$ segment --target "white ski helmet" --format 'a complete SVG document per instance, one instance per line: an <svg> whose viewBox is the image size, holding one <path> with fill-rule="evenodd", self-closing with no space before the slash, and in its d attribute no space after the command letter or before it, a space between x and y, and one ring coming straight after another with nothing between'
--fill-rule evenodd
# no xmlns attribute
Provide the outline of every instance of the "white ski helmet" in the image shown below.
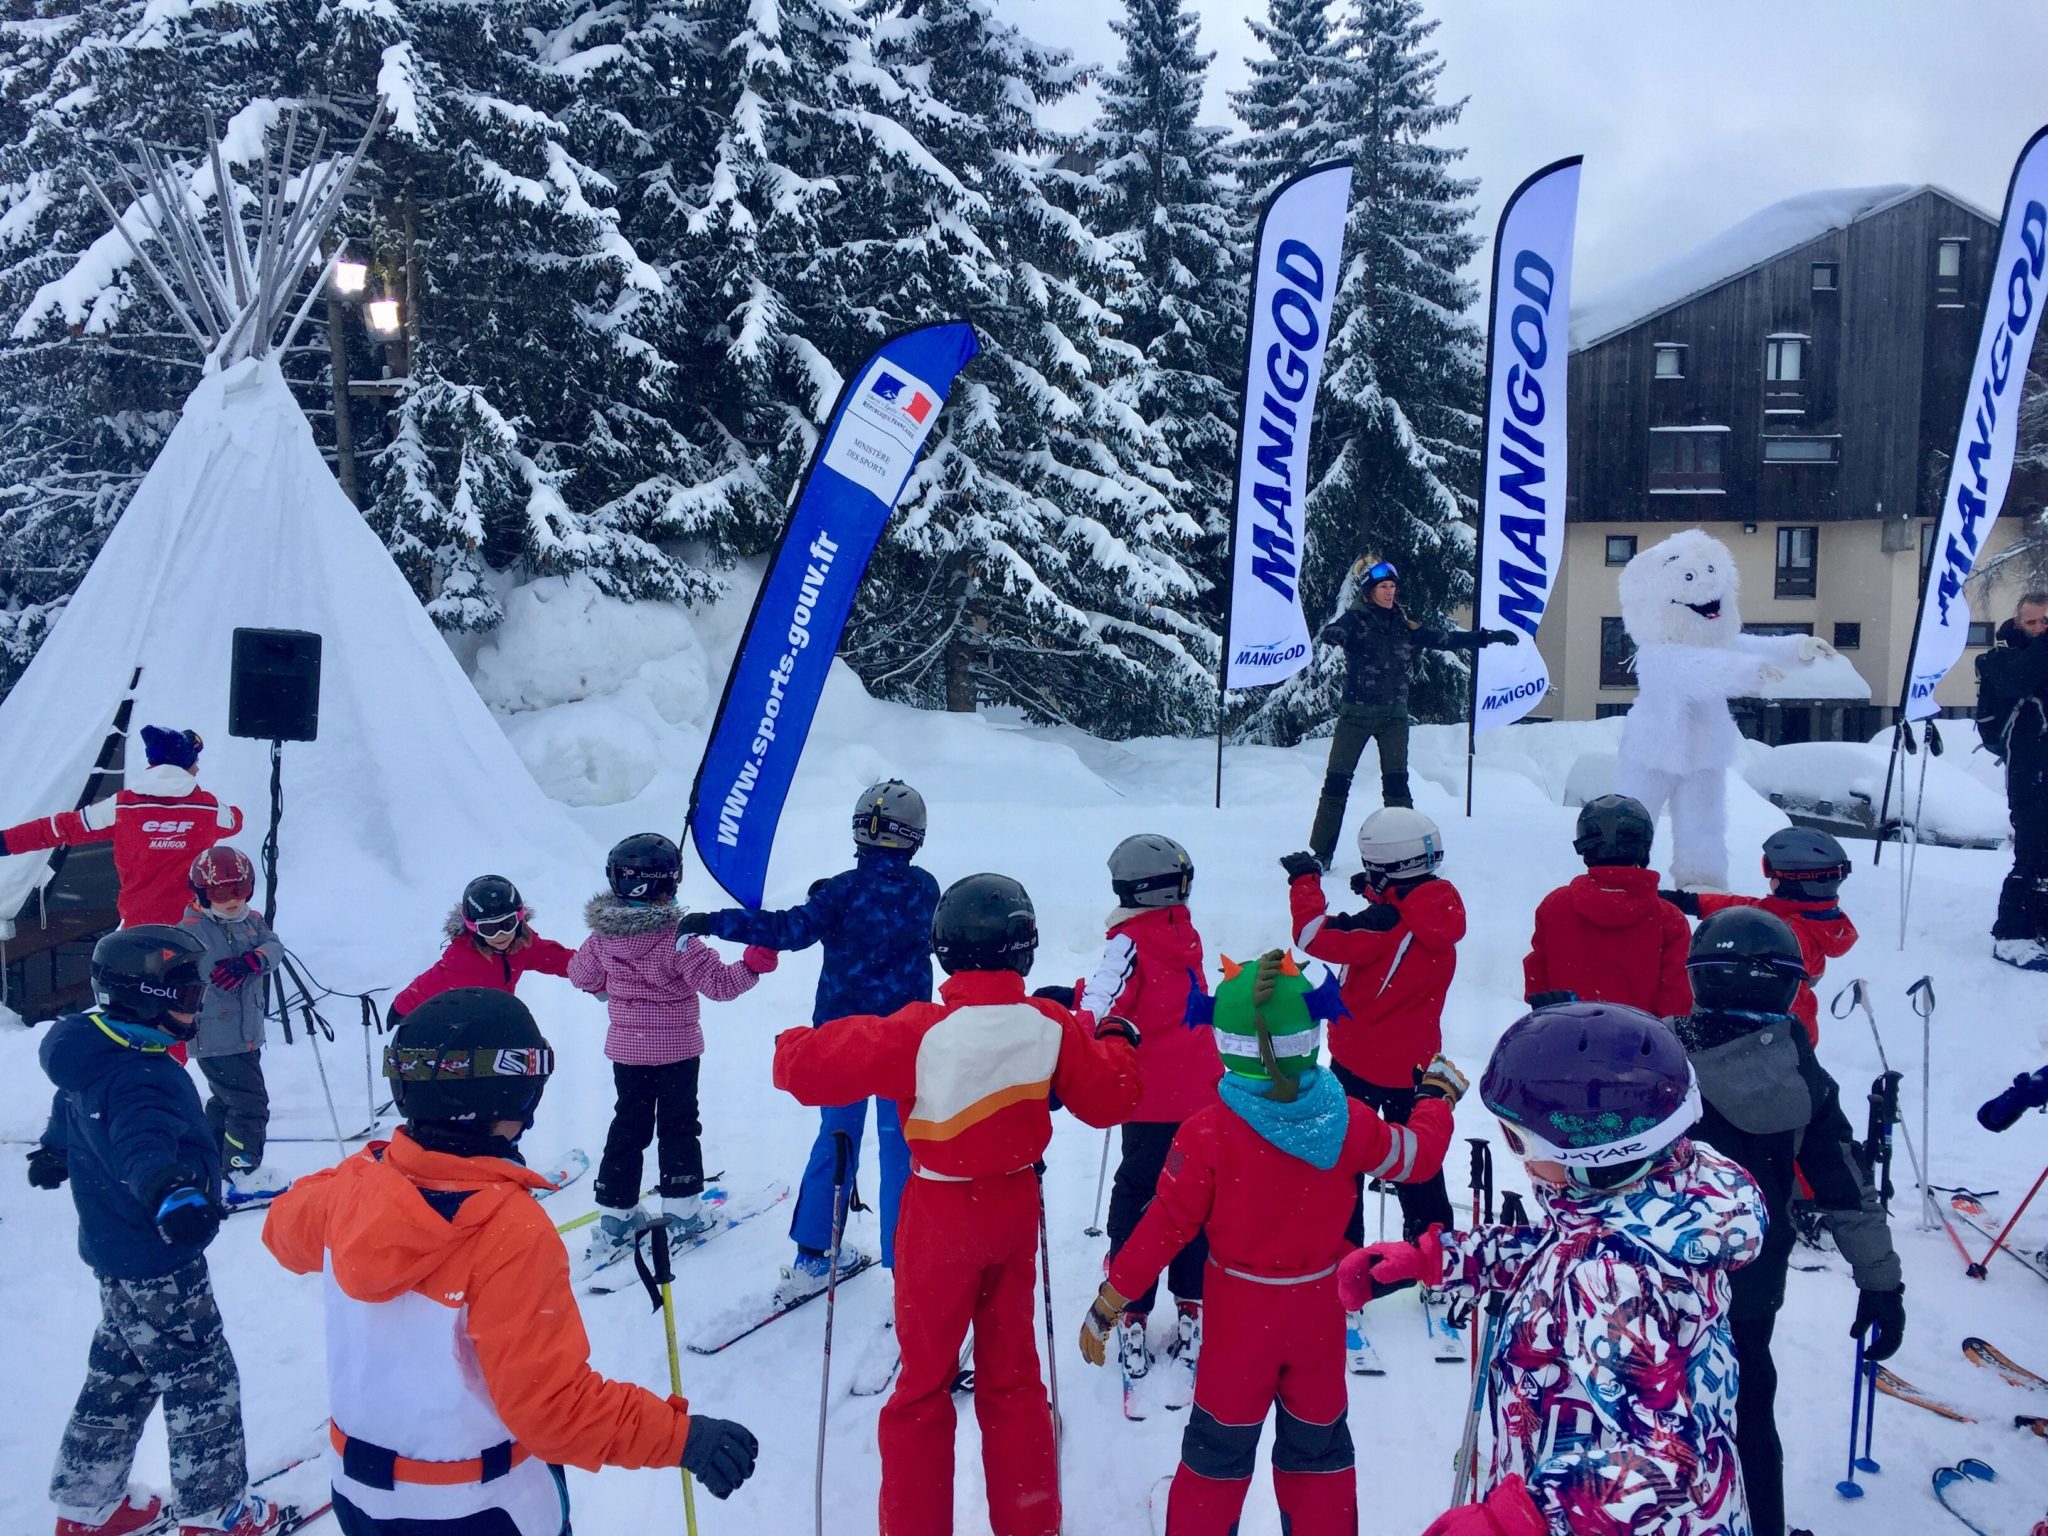
<svg viewBox="0 0 2048 1536"><path fill-rule="evenodd" d="M916 790L900 780L890 779L870 786L857 800L852 819L855 844L902 849L917 849L925 839L927 823L926 803Z"/></svg>
<svg viewBox="0 0 2048 1536"><path fill-rule="evenodd" d="M1113 889L1120 903L1129 908L1164 907L1187 902L1194 872L1191 859L1182 844L1161 834L1135 834L1122 840L1111 853L1108 864Z"/></svg>
<svg viewBox="0 0 2048 1536"><path fill-rule="evenodd" d="M1379 891L1392 882L1416 879L1432 873L1443 861L1444 849L1440 830L1431 818L1409 807L1387 807L1373 813L1361 825L1358 835L1359 852L1369 886Z"/></svg>

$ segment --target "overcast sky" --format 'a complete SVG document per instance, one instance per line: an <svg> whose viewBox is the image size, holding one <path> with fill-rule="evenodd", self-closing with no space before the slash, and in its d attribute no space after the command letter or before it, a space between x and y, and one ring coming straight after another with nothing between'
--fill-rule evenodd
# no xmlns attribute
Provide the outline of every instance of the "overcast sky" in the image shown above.
<svg viewBox="0 0 2048 1536"><path fill-rule="evenodd" d="M1441 24L1433 41L1443 60L1442 98L1470 97L1461 121L1442 137L1469 150L1465 167L1478 178L1479 223L1490 241L1503 199L1530 170L1571 152L1584 155L1574 288L1581 296L1681 252L1773 200L1819 187L1936 182L1998 216L2014 159L2030 134L2048 121L2048 0L1721 0L1424 0ZM1034 37L1071 46L1083 60L1114 65L1120 49L1107 24L1121 0L1001 0L1007 13ZM1246 82L1247 15L1263 14L1266 0L1192 0L1203 19L1203 47L1217 54L1209 80L1208 119L1231 124L1227 93ZM1072 127L1092 115L1088 104L1062 104L1059 120Z"/></svg>

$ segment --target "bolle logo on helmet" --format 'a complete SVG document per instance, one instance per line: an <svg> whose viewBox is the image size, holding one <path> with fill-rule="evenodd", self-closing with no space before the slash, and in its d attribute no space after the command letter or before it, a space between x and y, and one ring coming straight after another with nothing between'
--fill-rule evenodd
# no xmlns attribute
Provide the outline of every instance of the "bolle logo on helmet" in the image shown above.
<svg viewBox="0 0 2048 1536"><path fill-rule="evenodd" d="M171 821L152 819L141 822L141 831L154 834L180 834L190 831L197 823L193 820L181 820Z"/></svg>
<svg viewBox="0 0 2048 1536"><path fill-rule="evenodd" d="M177 1000L181 989L175 986L160 987L152 985L149 981L139 979L136 983L137 989L142 995L172 1001Z"/></svg>

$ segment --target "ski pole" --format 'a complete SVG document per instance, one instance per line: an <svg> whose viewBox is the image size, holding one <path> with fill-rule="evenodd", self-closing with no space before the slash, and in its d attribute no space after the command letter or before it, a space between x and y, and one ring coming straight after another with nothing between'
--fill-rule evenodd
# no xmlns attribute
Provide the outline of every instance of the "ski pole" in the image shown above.
<svg viewBox="0 0 2048 1536"><path fill-rule="evenodd" d="M1485 1303L1487 1320L1479 1355L1480 1367L1474 1374L1465 1423L1458 1453L1450 1507L1455 1508L1469 1502L1469 1495L1477 1479L1477 1440L1479 1416L1484 1402L1486 1377L1495 1348L1505 1296L1497 1291L1489 1294Z"/></svg>
<svg viewBox="0 0 2048 1536"><path fill-rule="evenodd" d="M1103 1235L1102 1219L1103 1199L1106 1182L1107 1165L1110 1149L1111 1131L1105 1128L1098 1174L1098 1183L1094 1206L1094 1221L1083 1231L1088 1237L1099 1237Z"/></svg>
<svg viewBox="0 0 2048 1536"><path fill-rule="evenodd" d="M827 1416L830 1390L832 1340L836 1305L836 1288L847 1212L846 1199L850 1142L845 1132L836 1129L833 1133L835 1171L834 1175L832 1240L828 1260L827 1286L814 1485L814 1521L816 1536L824 1536L824 1485Z"/></svg>
<svg viewBox="0 0 2048 1536"><path fill-rule="evenodd" d="M1043 1277L1043 1305L1049 1379L1050 1406L1055 1437L1055 1493L1063 1498L1059 1461L1063 1446L1063 1421L1057 1384L1057 1350L1054 1345L1054 1318L1044 1176L1043 1162L1033 1166L1038 1188L1040 1227L1039 1237L1040 1265Z"/></svg>
<svg viewBox="0 0 2048 1536"><path fill-rule="evenodd" d="M1935 1006L1935 998L1930 976L1924 975L1907 989L1909 1000L1922 1022L1923 1048L1922 1105L1922 1129L1920 1148L1926 1175L1922 1188L1924 1209L1933 1210L1936 1198L1931 1187L1932 1167L1930 1119L1931 1081L1931 1023Z"/></svg>
<svg viewBox="0 0 2048 1536"><path fill-rule="evenodd" d="M1878 1396L1876 1381L1877 1362L1865 1360L1866 1379L1863 1421L1863 1453L1855 1463L1858 1470L1866 1472L1877 1472L1882 1470L1881 1465L1871 1456L1875 1407Z"/></svg>
<svg viewBox="0 0 2048 1536"><path fill-rule="evenodd" d="M682 1395L679 1357L672 1296L673 1271L666 1222L656 1221L640 1228L634 1233L633 1250L635 1267L655 1309L662 1312L667 1346L671 1393L678 1398ZM692 1475L686 1467L680 1469L687 1532L689 1536L698 1536ZM651 1266L643 1249L643 1241L652 1245Z"/></svg>
<svg viewBox="0 0 2048 1536"><path fill-rule="evenodd" d="M1865 1352L1863 1338L1859 1334L1855 1343L1854 1372L1852 1379L1852 1403L1848 1442L1848 1459L1844 1479L1836 1483L1836 1490L1841 1497L1852 1499L1862 1497L1864 1491L1855 1479L1857 1442L1866 1375L1865 1368Z"/></svg>
<svg viewBox="0 0 2048 1536"><path fill-rule="evenodd" d="M2048 1177L2048 1167L2044 1169L2003 1229L1997 1234L1990 1249L1981 1262L1971 1264L1966 1272L1973 1278L1985 1278L1986 1268L1993 1257L2005 1244L2008 1237L2023 1214Z"/></svg>

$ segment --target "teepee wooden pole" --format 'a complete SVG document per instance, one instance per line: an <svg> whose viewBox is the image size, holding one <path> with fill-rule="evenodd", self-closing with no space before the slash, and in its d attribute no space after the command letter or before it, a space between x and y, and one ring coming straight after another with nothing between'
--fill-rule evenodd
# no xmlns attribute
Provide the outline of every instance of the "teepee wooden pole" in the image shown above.
<svg viewBox="0 0 2048 1536"><path fill-rule="evenodd" d="M159 212L157 227L185 275L188 284L187 299L197 306L210 303L213 307L208 328L218 333L224 331L235 315L223 283L206 250L206 243L191 216L182 181L149 145L138 142L144 168L155 191Z"/></svg>
<svg viewBox="0 0 2048 1536"><path fill-rule="evenodd" d="M221 218L223 254L237 307L246 305L250 297L250 280L247 249L239 211L235 199L236 188L227 175L220 151L217 129L210 108L205 113L208 153L215 181L216 199Z"/></svg>
<svg viewBox="0 0 2048 1536"><path fill-rule="evenodd" d="M84 173L85 182L110 218L135 257L154 282L176 317L203 351L210 349L212 341L200 330L177 291L127 228L124 216L116 210L105 192L89 173Z"/></svg>

